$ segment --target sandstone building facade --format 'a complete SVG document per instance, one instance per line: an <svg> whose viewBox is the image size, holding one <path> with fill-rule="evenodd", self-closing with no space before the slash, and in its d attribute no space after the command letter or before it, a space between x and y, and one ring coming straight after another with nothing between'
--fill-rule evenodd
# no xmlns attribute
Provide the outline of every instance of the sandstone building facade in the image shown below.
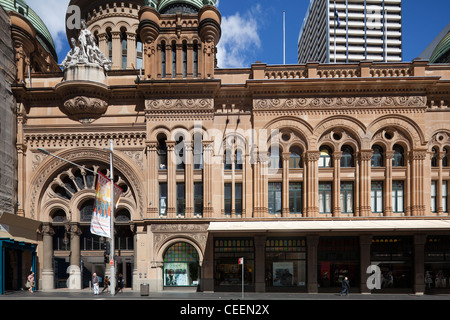
<svg viewBox="0 0 450 320"><path fill-rule="evenodd" d="M40 152L39 147L95 172L109 174L109 154L105 149L112 138L115 147L114 180L124 190L115 216L116 270L124 275L126 285L138 291L141 284L148 283L152 292L187 287L204 291L240 290L241 274L238 258L244 257L244 279L246 290L319 292L336 288L345 275L360 292L369 293L367 268L378 265L381 290L423 292L430 290L444 290L448 287L450 238L448 212L450 127L449 123L450 65L418 60L405 63L377 63L366 61L350 64L323 64L312 62L298 65L272 66L257 62L247 69L216 69L216 54L221 35L221 16L213 1L129 1L125 2L72 0L70 4L80 6L81 14L103 53L113 61L113 68L103 80L66 80L62 71L52 69L23 76L12 88L17 104L18 215L40 222L37 250L39 289L44 290L67 286L75 288L88 286L92 273L108 274L110 268L104 261L102 245L105 240L91 234L89 228L95 194L96 176L87 171ZM27 39L21 38L14 43L26 47ZM74 37L74 30L67 29L68 39Z"/></svg>

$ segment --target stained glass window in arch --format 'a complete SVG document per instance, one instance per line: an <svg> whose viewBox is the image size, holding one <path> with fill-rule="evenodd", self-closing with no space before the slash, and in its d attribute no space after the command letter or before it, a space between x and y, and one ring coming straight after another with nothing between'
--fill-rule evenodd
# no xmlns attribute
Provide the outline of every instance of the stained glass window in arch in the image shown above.
<svg viewBox="0 0 450 320"><path fill-rule="evenodd" d="M171 287L176 287L197 286L199 282L200 267L199 266L199 256L197 251L191 244L180 242L171 246L166 252L164 259L164 286Z"/></svg>

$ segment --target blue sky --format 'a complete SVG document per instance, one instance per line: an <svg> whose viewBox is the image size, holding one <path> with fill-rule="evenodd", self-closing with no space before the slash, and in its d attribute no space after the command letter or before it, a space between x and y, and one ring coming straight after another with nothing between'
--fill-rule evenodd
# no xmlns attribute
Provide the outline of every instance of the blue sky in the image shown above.
<svg viewBox="0 0 450 320"><path fill-rule="evenodd" d="M218 6L222 16L222 37L219 47L219 67L249 67L252 63L259 61L269 64L283 64L283 11L286 11L286 64L297 64L297 45L300 29L310 0L220 0ZM403 0L403 55L404 61L410 61L420 55L433 40L450 22L450 0ZM60 62L64 58L69 49L65 35L64 22L65 13L69 0L27 0L28 4L38 13L47 25L55 41Z"/></svg>

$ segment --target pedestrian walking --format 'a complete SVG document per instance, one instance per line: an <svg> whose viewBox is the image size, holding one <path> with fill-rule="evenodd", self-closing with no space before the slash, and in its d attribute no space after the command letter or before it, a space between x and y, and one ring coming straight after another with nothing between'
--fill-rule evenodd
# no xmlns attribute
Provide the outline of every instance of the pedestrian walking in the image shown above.
<svg viewBox="0 0 450 320"><path fill-rule="evenodd" d="M350 284L348 278L349 277L345 277L343 281L342 282L342 286L343 290L340 292L340 296L341 295L345 293L346 296L348 296L350 287Z"/></svg>
<svg viewBox="0 0 450 320"><path fill-rule="evenodd" d="M104 282L104 287L102 291L102 294L105 290L108 291L109 286L110 282L108 276L106 276Z"/></svg>
<svg viewBox="0 0 450 320"><path fill-rule="evenodd" d="M30 289L27 290L32 294L35 286L35 281L34 272L30 272L32 273L27 277L27 280L26 287Z"/></svg>
<svg viewBox="0 0 450 320"><path fill-rule="evenodd" d="M94 295L98 295L99 293L99 282L100 282L99 278L95 272L93 275L93 276L92 280L94 289Z"/></svg>
<svg viewBox="0 0 450 320"><path fill-rule="evenodd" d="M123 290L124 282L123 275L120 273L119 272L118 281L117 279L118 289L116 293L119 293L117 292L122 291L123 294Z"/></svg>

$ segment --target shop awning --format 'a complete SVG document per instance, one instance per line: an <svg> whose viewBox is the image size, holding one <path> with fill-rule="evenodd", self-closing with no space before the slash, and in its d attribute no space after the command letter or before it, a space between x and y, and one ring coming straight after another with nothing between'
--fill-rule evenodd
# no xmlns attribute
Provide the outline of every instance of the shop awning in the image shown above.
<svg viewBox="0 0 450 320"><path fill-rule="evenodd" d="M24 242L32 244L37 244L37 231L41 224L41 222L27 218L12 214L0 212L0 238L9 239L19 242Z"/></svg>
<svg viewBox="0 0 450 320"><path fill-rule="evenodd" d="M410 220L405 219L403 220L369 220L333 221L329 220L325 221L257 221L242 222L244 221L216 222L211 222L208 231L211 232L294 232L320 232L329 231L331 232L352 231L430 231L443 230L450 231L450 219Z"/></svg>

